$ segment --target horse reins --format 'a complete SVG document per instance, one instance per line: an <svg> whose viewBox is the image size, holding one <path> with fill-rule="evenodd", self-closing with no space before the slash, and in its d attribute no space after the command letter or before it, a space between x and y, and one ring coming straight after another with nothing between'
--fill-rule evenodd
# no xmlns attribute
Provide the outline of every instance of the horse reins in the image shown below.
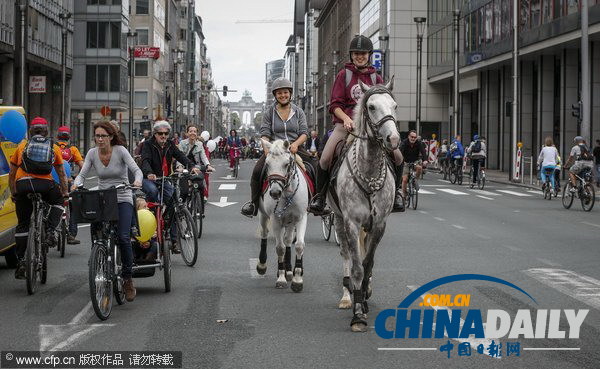
<svg viewBox="0 0 600 369"><path fill-rule="evenodd" d="M284 176L280 174L272 174L266 177L270 188L273 183L280 183L282 190L282 197L286 198L285 204L281 210L277 210L277 209L282 198L278 199L274 209L274 214L279 218L281 218L287 209L292 203L295 196L300 186L298 182L298 184L290 197L285 197L284 193L286 189L290 186L291 182L291 173L293 169L294 173L294 177L292 177L297 179L298 175L295 162L292 155L290 158L286 175Z"/></svg>

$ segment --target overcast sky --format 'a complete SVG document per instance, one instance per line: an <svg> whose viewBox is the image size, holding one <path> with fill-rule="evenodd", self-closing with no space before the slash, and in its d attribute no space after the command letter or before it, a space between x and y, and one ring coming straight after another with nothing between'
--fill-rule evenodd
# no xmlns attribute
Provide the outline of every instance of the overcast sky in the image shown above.
<svg viewBox="0 0 600 369"><path fill-rule="evenodd" d="M236 24L236 20L293 19L293 0L200 0L198 10L203 21L203 29L208 56L211 62L215 85L220 89L225 85L230 89L238 90L238 93L229 93L225 101L238 101L246 89L250 91L255 101L263 102L265 98L265 63L272 60L283 58L285 51L285 44L292 31L292 23L270 23Z"/></svg>

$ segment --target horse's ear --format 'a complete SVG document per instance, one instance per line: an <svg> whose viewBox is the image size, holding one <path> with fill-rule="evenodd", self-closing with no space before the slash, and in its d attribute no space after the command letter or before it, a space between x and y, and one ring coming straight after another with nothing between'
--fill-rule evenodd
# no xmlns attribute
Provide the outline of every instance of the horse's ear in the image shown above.
<svg viewBox="0 0 600 369"><path fill-rule="evenodd" d="M285 140L283 144L284 148L284 149L288 150L290 145L289 141Z"/></svg>
<svg viewBox="0 0 600 369"><path fill-rule="evenodd" d="M386 85L385 83L385 87L390 91L394 90L393 89L394 81L394 76L393 74Z"/></svg>
<svg viewBox="0 0 600 369"><path fill-rule="evenodd" d="M364 83L359 79L358 81L361 88L364 94L370 87Z"/></svg>
<svg viewBox="0 0 600 369"><path fill-rule="evenodd" d="M262 141L264 147L269 151L270 151L272 144L268 141L264 139L261 138L261 142Z"/></svg>

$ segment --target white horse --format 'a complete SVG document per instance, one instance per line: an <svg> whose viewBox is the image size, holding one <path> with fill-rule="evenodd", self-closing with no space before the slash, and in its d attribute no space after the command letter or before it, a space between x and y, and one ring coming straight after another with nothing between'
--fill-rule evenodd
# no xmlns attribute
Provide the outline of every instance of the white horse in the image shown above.
<svg viewBox="0 0 600 369"><path fill-rule="evenodd" d="M363 332L367 327L366 314L368 310L367 300L371 293L371 278L375 251L385 232L387 218L392 210L395 192L394 178L393 173L387 163L387 157L391 151L398 147L400 138L396 126L395 110L396 104L391 93L393 86L392 80L386 86L378 85L370 88L360 81L360 86L364 94L354 110L355 130L348 140L345 155L340 157L341 161L335 187L331 186L328 195L328 202L335 213L335 227L340 241L344 273L343 296L339 303L339 308L346 309L353 307L352 331Z"/></svg>
<svg viewBox="0 0 600 369"><path fill-rule="evenodd" d="M291 287L294 292L302 292L303 284L303 255L305 243L304 241L307 224L308 188L304 175L296 163L294 155L289 151L289 142L280 140L270 143L263 140L263 144L268 151L265 163L268 187L260 201L260 222L261 250L256 268L258 273L262 275L266 272L267 251L266 252L269 223L271 225L276 242L276 249L278 257L278 267L276 288L287 288L287 282L291 281ZM294 237L296 238L295 245L296 257L293 272L291 265L291 247Z"/></svg>

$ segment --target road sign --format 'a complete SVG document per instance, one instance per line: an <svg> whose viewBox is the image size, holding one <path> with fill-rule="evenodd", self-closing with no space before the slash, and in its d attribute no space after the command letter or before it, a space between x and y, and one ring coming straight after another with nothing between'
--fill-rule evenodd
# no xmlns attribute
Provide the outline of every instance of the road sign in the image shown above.
<svg viewBox="0 0 600 369"><path fill-rule="evenodd" d="M111 110L109 106L102 106L100 110L101 114L101 115L105 117L110 115L111 114Z"/></svg>
<svg viewBox="0 0 600 369"><path fill-rule="evenodd" d="M383 60L383 52L379 50L373 50L372 61L373 68L374 66L377 71L381 71L382 70Z"/></svg>
<svg viewBox="0 0 600 369"><path fill-rule="evenodd" d="M160 56L160 48L156 47L144 46L135 46L134 49L134 57L137 58L158 59Z"/></svg>

